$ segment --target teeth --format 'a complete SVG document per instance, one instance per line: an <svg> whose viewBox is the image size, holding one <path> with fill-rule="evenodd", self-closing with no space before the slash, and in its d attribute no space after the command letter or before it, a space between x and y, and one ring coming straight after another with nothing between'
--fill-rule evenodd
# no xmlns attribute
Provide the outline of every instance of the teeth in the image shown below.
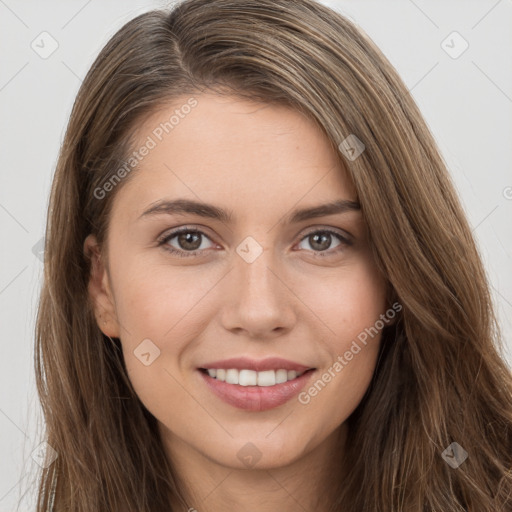
<svg viewBox="0 0 512 512"><path fill-rule="evenodd" d="M239 373L238 384L243 386L256 385L258 384L258 375L256 371L248 370L240 370Z"/></svg>
<svg viewBox="0 0 512 512"><path fill-rule="evenodd" d="M225 378L225 382L229 383L230 384L238 384L239 382L239 372L235 369L227 369L226 371Z"/></svg>
<svg viewBox="0 0 512 512"><path fill-rule="evenodd" d="M282 383L287 381L288 379L288 374L287 370L282 369L275 371L276 375L276 379L275 377L276 384Z"/></svg>
<svg viewBox="0 0 512 512"><path fill-rule="evenodd" d="M276 374L274 370L268 370L266 371L258 372L258 386L272 386L276 384Z"/></svg>
<svg viewBox="0 0 512 512"><path fill-rule="evenodd" d="M239 370L235 369L207 369L209 376L218 380L231 384L235 384L243 386L258 386L265 387L272 386L292 380L302 375L305 372L298 372L294 370L287 370L283 369L262 371L258 372L246 369Z"/></svg>

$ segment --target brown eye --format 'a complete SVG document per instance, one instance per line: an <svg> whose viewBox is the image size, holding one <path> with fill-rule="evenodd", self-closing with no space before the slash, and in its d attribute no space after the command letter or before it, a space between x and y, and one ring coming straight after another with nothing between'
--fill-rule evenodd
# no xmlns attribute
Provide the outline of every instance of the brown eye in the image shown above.
<svg viewBox="0 0 512 512"><path fill-rule="evenodd" d="M307 241L311 249L306 248L307 250L311 250L316 253L326 253L326 255L337 253L342 250L347 246L351 245L351 242L346 238L337 232L330 230L319 230L308 233L306 236L302 238L301 243ZM333 246L333 240L338 239L338 244ZM320 254L318 255L324 256L324 254Z"/></svg>
<svg viewBox="0 0 512 512"><path fill-rule="evenodd" d="M204 238L209 240L206 234L199 230L188 228L176 230L166 235L159 240L159 246L162 246L166 250L176 255L185 257L190 256L194 256L200 253L209 247L202 247ZM168 243L175 238L177 246Z"/></svg>

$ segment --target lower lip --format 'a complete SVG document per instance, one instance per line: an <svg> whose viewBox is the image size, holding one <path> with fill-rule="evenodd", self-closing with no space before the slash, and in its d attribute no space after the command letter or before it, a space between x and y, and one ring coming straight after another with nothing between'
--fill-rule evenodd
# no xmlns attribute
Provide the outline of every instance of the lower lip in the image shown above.
<svg viewBox="0 0 512 512"><path fill-rule="evenodd" d="M314 370L309 370L293 380L271 386L259 387L261 386L242 386L234 384L230 384L211 377L208 374L198 370L205 382L213 392L216 395L225 402L235 407L249 411L261 411L268 410L283 405L299 393L314 372Z"/></svg>

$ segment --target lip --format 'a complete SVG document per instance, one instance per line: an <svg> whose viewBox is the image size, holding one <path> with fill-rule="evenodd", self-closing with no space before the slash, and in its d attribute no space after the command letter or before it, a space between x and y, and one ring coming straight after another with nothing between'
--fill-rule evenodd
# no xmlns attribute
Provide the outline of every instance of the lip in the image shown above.
<svg viewBox="0 0 512 512"><path fill-rule="evenodd" d="M301 391L317 370L311 368L300 376L290 381L266 387L254 386L242 386L235 384L230 384L211 377L205 372L198 369L199 374L208 387L215 395L226 403L237 408L248 411L259 412L279 407L289 401ZM214 368L225 368L222 366L217 366ZM244 365L244 369L251 369Z"/></svg>
<svg viewBox="0 0 512 512"><path fill-rule="evenodd" d="M256 371L275 370L279 369L294 370L300 373L313 368L295 362L277 357L272 357L261 360L256 360L245 357L239 357L211 362L199 367L205 369L239 369L237 370L247 369Z"/></svg>

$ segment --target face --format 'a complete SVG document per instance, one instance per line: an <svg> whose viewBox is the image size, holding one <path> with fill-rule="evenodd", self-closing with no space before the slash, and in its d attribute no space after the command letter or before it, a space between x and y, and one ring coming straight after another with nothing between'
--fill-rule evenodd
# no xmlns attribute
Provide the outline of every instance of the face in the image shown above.
<svg viewBox="0 0 512 512"><path fill-rule="evenodd" d="M277 467L299 460L335 434L360 402L370 382L375 367L381 333L367 335L386 311L385 282L372 260L366 228L352 183L321 130L300 114L283 106L254 104L234 97L222 97L212 94L195 95L196 102L167 133L161 126L190 98L186 97L153 115L139 128L137 148L152 146L141 159L129 180L123 184L115 197L104 254L109 262L95 260L89 287L99 326L106 335L120 338L129 378L142 403L156 418L169 446L184 446L192 452L227 467L242 468L248 464L247 455L258 458L258 467ZM335 211L310 210L338 201L341 206ZM85 251L98 251L92 234L85 242Z"/></svg>

